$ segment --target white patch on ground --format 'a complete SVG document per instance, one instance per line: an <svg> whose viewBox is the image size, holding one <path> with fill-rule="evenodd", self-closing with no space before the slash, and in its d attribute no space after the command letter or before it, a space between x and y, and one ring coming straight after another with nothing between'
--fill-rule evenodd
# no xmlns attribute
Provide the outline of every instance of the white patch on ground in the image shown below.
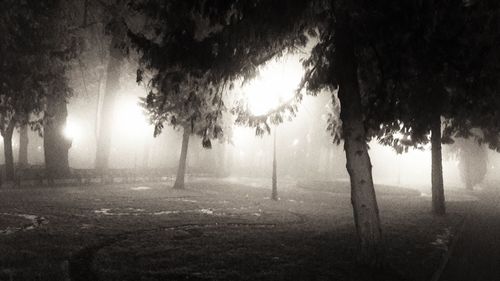
<svg viewBox="0 0 500 281"><path fill-rule="evenodd" d="M119 212L112 212L112 209L108 208L102 208L98 210L94 210L95 215L96 214L110 216L118 216L131 215L136 216L144 212L146 210L144 209L140 209L134 208L128 207L130 208L124 208L125 211Z"/></svg>
<svg viewBox="0 0 500 281"><path fill-rule="evenodd" d="M162 215L179 214L198 213L206 215L214 215L212 216L224 215L224 213L215 213L215 211L211 209L206 209L202 208L204 209L185 210L181 211L177 210L170 210L160 211L152 213L152 215Z"/></svg>
<svg viewBox="0 0 500 281"><path fill-rule="evenodd" d="M19 227L8 227L2 230L0 230L0 234L4 235L8 235L21 230L20 229Z"/></svg>
<svg viewBox="0 0 500 281"><path fill-rule="evenodd" d="M171 211L165 210L167 211L160 211L152 213L154 215L163 215L178 214L182 212L175 210Z"/></svg>
<svg viewBox="0 0 500 281"><path fill-rule="evenodd" d="M445 228L442 234L438 234L435 241L431 242L431 244L435 246L439 249L441 249L445 251L448 251L448 247L450 243L452 236L450 229L451 228Z"/></svg>
<svg viewBox="0 0 500 281"><path fill-rule="evenodd" d="M153 188L146 186L139 186L137 187L132 187L131 190L140 191L145 190L149 190Z"/></svg>
<svg viewBox="0 0 500 281"><path fill-rule="evenodd" d="M228 215L224 212L220 211L216 211L211 208L192 209L186 210L165 210L153 212L148 212L144 209L130 208L112 209L108 208L100 208L102 209L92 211L97 215L110 216L124 216L153 215L155 216L160 215L164 215L187 214L199 214L211 216L223 216ZM261 216L262 209L257 211L249 214L255 216ZM229 208L236 211L243 210L247 210L251 208L245 207L239 208ZM85 226L81 228L86 228Z"/></svg>
<svg viewBox="0 0 500 281"><path fill-rule="evenodd" d="M30 224L19 227L8 227L4 229L0 230L0 234L7 235L20 231L31 230L40 227L45 224L48 224L48 220L44 217L35 215L27 214L4 213L3 213L0 213L0 215L13 216L15 216L23 218L30 221Z"/></svg>
<svg viewBox="0 0 500 281"><path fill-rule="evenodd" d="M199 212L203 214L212 215L214 214L214 211L210 209L200 209Z"/></svg>
<svg viewBox="0 0 500 281"><path fill-rule="evenodd" d="M138 208L132 208L130 207L125 209L133 212L144 212L145 210L146 209Z"/></svg>
<svg viewBox="0 0 500 281"><path fill-rule="evenodd" d="M102 208L99 210L94 210L94 213L98 214L107 215L112 215L114 214L110 213L111 209L107 208Z"/></svg>
<svg viewBox="0 0 500 281"><path fill-rule="evenodd" d="M195 203L199 202L196 200L183 198L177 197L173 198L166 198L167 201L173 201L182 202Z"/></svg>

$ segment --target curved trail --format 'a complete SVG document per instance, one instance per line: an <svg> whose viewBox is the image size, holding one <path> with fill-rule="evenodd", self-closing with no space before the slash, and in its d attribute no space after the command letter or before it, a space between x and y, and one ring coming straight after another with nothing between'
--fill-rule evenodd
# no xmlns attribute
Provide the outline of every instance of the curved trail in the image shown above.
<svg viewBox="0 0 500 281"><path fill-rule="evenodd" d="M457 242L456 249L452 254L447 265L439 281L495 281L500 280L500 195L498 192L494 194L488 194L482 197L477 207L472 211L462 234Z"/></svg>
<svg viewBox="0 0 500 281"><path fill-rule="evenodd" d="M75 281L98 281L99 277L92 267L93 261L99 251L114 244L124 240L133 235L138 235L150 232L199 228L215 227L219 228L224 227L245 227L268 228L275 227L279 225L285 225L302 224L306 222L307 218L305 215L289 211L288 213L292 214L298 218L297 220L288 222L275 222L263 223L241 222L206 223L193 223L179 224L139 230L123 232L108 238L98 243L87 246L71 256L68 262L68 267L70 280ZM204 280L197 277L183 276L183 280ZM192 235L193 237L197 237L197 235Z"/></svg>

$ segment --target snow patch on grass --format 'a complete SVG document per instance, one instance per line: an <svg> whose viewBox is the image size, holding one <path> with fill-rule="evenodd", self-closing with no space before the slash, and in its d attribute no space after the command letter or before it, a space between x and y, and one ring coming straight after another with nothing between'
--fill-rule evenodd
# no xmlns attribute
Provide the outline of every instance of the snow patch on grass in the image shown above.
<svg viewBox="0 0 500 281"><path fill-rule="evenodd" d="M149 190L153 188L146 186L138 186L136 187L132 187L131 190L138 191Z"/></svg>
<svg viewBox="0 0 500 281"><path fill-rule="evenodd" d="M10 226L4 229L0 229L0 235L8 235L16 232L35 229L45 224L48 224L48 220L44 217L30 214L5 213L0 213L0 215L6 216L10 216L19 217L30 221L30 223L18 227L14 227Z"/></svg>
<svg viewBox="0 0 500 281"><path fill-rule="evenodd" d="M120 212L119 209L103 208L102 208L98 210L94 210L94 213L100 215L113 216L117 216L132 215L136 216L143 213L146 209L129 208L131 207L122 209L123 211Z"/></svg>

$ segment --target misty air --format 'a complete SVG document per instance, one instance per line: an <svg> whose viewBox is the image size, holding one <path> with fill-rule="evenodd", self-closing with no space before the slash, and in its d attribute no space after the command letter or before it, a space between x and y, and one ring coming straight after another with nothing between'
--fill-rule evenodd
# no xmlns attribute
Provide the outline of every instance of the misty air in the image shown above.
<svg viewBox="0 0 500 281"><path fill-rule="evenodd" d="M492 0L435 1L297 1L275 0L228 1L144 0L3 0L0 9L0 280L102 281L111 280L236 280L477 281L500 280L500 85L500 2Z"/></svg>

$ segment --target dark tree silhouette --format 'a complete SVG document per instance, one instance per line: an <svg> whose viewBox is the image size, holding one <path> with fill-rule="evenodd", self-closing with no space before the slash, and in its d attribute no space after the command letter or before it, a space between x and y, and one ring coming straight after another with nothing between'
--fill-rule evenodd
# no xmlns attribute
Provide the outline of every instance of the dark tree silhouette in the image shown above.
<svg viewBox="0 0 500 281"><path fill-rule="evenodd" d="M493 27L480 30L481 36L477 36L477 27L493 22L496 6L492 1L486 1L476 10L477 1L393 1L366 2L358 1L296 1L266 1L255 3L224 1L209 6L205 3L174 1L168 5L155 1L144 1L134 7L152 21L148 33L131 33L132 40L142 56L143 65L149 70L160 73L150 80L161 97L168 97L170 92L178 92L178 84L187 83L205 90L209 84L216 87L240 77L248 79L254 75L258 66L275 56L305 45L309 36L319 40L304 65L307 71L294 99L265 116L252 116L242 108L236 109L238 123L256 127L257 135L270 130L269 123L280 123L285 112L294 113L302 97L301 88L316 93L325 88L337 94L340 105L340 119L331 118L329 126L335 139L343 139L351 185L354 219L361 247L360 262L376 267L382 264L382 238L378 208L373 183L367 141L376 136L383 142L397 147L427 142L430 131L433 148L433 209L436 214L445 214L441 159L441 144L456 133L468 132L471 124L478 124L486 117L489 130L485 134L491 145L498 135L498 114L484 114L484 101L496 101L492 86L482 87L481 96L471 94L471 85L489 85L483 77L485 69L493 73L494 67L483 68L485 60L496 61L492 46L496 39ZM394 139L394 132L402 132L406 137L402 140ZM162 108L170 103L157 102L153 108ZM165 122L161 114L151 120ZM443 132L441 121L445 120Z"/></svg>
<svg viewBox="0 0 500 281"><path fill-rule="evenodd" d="M100 2L104 12L102 16L107 23L105 28L107 34L111 37L109 45L109 56L106 71L105 89L103 95L101 113L96 122L98 130L97 136L96 153L95 168L102 171L108 169L112 137L113 119L114 107L116 103L116 99L119 94L120 86L120 75L125 59L124 46L126 42L126 35L127 27L124 20L126 8L125 7L126 2L120 1L111 1L113 3Z"/></svg>
<svg viewBox="0 0 500 281"><path fill-rule="evenodd" d="M14 175L11 137L15 127L24 126L29 123L32 128L41 132L43 119L48 120L52 118L49 111L43 115L46 106L50 107L48 101L57 97L64 101L70 94L65 75L66 62L75 56L76 43L73 38L64 38L65 26L64 20L60 15L60 1L41 1L22 3L15 1L5 1L1 3L9 8L2 8L2 21L0 25L5 31L1 46L3 53L15 54L15 56L2 56L1 81L1 131L4 138L7 178L12 179ZM46 166L50 167L53 162L48 161Z"/></svg>
<svg viewBox="0 0 500 281"><path fill-rule="evenodd" d="M355 47L349 7L343 7L342 20L334 20L333 11L335 7L319 3L276 1L253 3L228 1L208 6L177 1L164 5L160 2L147 1L136 6L137 10L143 11L152 22L156 36L149 34L131 34L132 40L143 56L142 61L147 68L160 72L151 81L165 101L174 92L178 96L178 81L183 82L190 80L191 84L206 90L206 81L217 86L241 76L252 77L259 65L285 50L305 45L307 41L306 30L314 35L315 28L320 27L322 43L314 52L308 64L311 68L305 81L310 89L339 86L339 98L343 108L341 116L343 123L346 153L348 160L348 170L351 176L352 196L355 222L361 244L360 261L367 264L380 265L382 244L380 222L371 173L371 166L367 150L366 138L357 77L357 64L354 52ZM253 117L248 113L240 112L238 122L257 127L258 134L270 129L267 123L268 117ZM149 107L151 111L162 110L170 104L159 99L156 107ZM276 110L275 113L284 110L295 111L297 106L286 104ZM160 124L165 120L162 113L153 118ZM283 119L277 113L271 120L278 122ZM333 62L340 71L334 71L331 66ZM337 48L331 48L334 41ZM177 83L164 83L165 80ZM159 37L164 40L152 40ZM190 92L183 91L184 96ZM209 97L212 93L205 92Z"/></svg>
<svg viewBox="0 0 500 281"><path fill-rule="evenodd" d="M500 73L492 67L498 60L494 47L498 39L497 29L492 27L499 24L493 15L498 11L498 4L491 1L478 2L438 1L410 2L393 5L389 3L385 6L385 12L393 17L382 30L392 30L383 34L373 33L377 36L385 36L386 39L371 43L372 47L362 61L362 77L366 100L369 124L382 143L395 146L400 153L405 146L415 146L429 141L429 132L432 149L432 207L434 214L445 215L445 205L442 167L441 144L452 142L452 137L469 137L474 127L484 128L490 134L484 134L483 139L493 144L498 142L498 127L494 120L498 114L494 107L499 104L494 92L498 87L498 82L487 81ZM383 26L384 22L375 18L375 24L370 26ZM402 139L392 137L397 132L404 134Z"/></svg>
<svg viewBox="0 0 500 281"><path fill-rule="evenodd" d="M20 166L24 167L28 166L29 162L28 159L28 155L29 135L29 130L28 125L24 124L26 125L21 125L19 131L19 155L18 157Z"/></svg>

